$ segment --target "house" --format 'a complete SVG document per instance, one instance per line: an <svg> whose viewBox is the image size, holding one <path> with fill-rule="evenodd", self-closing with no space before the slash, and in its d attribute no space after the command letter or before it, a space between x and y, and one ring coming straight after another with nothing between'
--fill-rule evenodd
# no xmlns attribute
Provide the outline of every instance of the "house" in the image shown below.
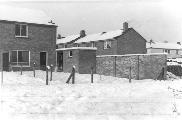
<svg viewBox="0 0 182 120"><path fill-rule="evenodd" d="M76 46L81 47L96 47L97 49L97 55L114 55L133 54L142 54L146 53L146 40L137 32L132 28L128 28L128 23L126 22L124 23L123 24L123 29L114 30L112 31L104 32L88 35L82 38L75 41Z"/></svg>
<svg viewBox="0 0 182 120"><path fill-rule="evenodd" d="M63 51L62 49L73 47L95 47L97 48L96 53L96 55L114 55L133 54L144 54L147 52L146 49L146 40L137 32L132 28L128 28L128 24L129 23L125 22L123 24L123 29L120 29L106 32L102 32L94 34L86 35L84 30L83 29L80 33L80 35L72 35L62 39L58 40L57 41L58 48L57 51L57 63L58 67L62 68L63 58ZM81 35L84 34L83 36Z"/></svg>
<svg viewBox="0 0 182 120"><path fill-rule="evenodd" d="M150 43L146 43L147 53L167 53L167 56L168 58L172 58L181 57L182 53L182 47L179 42L177 43L169 43L153 42L148 42Z"/></svg>
<svg viewBox="0 0 182 120"><path fill-rule="evenodd" d="M82 38L86 36L85 30L81 30L80 33L81 34L71 35L66 37L62 37L58 39L57 39L56 43L57 47L57 49L60 48L66 48L73 47L74 46L74 42L77 41L77 40Z"/></svg>
<svg viewBox="0 0 182 120"><path fill-rule="evenodd" d="M45 66L51 64L56 65L56 35L57 27L45 13L41 11L24 8L20 8L7 6L0 6L0 67L4 69L5 70L9 70L9 66L10 67L14 70L19 70L21 66L25 70L32 70L32 67L35 62L36 68L37 69L45 69Z"/></svg>
<svg viewBox="0 0 182 120"><path fill-rule="evenodd" d="M63 50L59 50L62 48L64 49L65 48L69 48L74 46L74 42L81 38L85 37L86 35L84 30L82 30L81 29L80 34L72 35L65 37L60 38L62 39L57 39L56 44L57 52L56 56L57 60L56 58L58 70L60 69L61 71L63 68Z"/></svg>

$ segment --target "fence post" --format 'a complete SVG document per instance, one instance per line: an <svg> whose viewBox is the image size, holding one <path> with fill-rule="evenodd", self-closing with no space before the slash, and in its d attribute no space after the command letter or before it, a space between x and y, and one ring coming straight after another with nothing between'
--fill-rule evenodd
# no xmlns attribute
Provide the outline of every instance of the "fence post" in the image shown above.
<svg viewBox="0 0 182 120"><path fill-rule="evenodd" d="M116 77L116 56L114 56L114 66L113 64L114 70L114 77Z"/></svg>
<svg viewBox="0 0 182 120"><path fill-rule="evenodd" d="M139 60L139 56L138 54L137 64L138 62L137 67L137 80L141 79L140 78L140 65L138 64L140 64Z"/></svg>
<svg viewBox="0 0 182 120"><path fill-rule="evenodd" d="M76 83L75 82L75 67L74 65L72 70L73 74L72 79L72 84Z"/></svg>
<svg viewBox="0 0 182 120"><path fill-rule="evenodd" d="M72 84L76 83L75 82L75 66L73 66L72 69L72 71L66 82L66 83L70 83L69 82L72 77Z"/></svg>
<svg viewBox="0 0 182 120"><path fill-rule="evenodd" d="M3 68L2 66L1 73L1 87L3 84Z"/></svg>
<svg viewBox="0 0 182 120"><path fill-rule="evenodd" d="M46 85L48 85L48 66L46 66Z"/></svg>
<svg viewBox="0 0 182 120"><path fill-rule="evenodd" d="M9 63L8 67L9 67L8 69L11 73L12 70L10 62Z"/></svg>
<svg viewBox="0 0 182 120"><path fill-rule="evenodd" d="M52 71L53 65L51 64L50 68L51 72L50 77L50 81L52 81Z"/></svg>
<svg viewBox="0 0 182 120"><path fill-rule="evenodd" d="M2 65L0 66L2 67L1 72L1 87L3 84L3 54L4 53L0 54L2 56L1 61Z"/></svg>
<svg viewBox="0 0 182 120"><path fill-rule="evenodd" d="M131 65L129 68L129 83L131 83Z"/></svg>
<svg viewBox="0 0 182 120"><path fill-rule="evenodd" d="M93 83L93 67L91 67L91 83Z"/></svg>
<svg viewBox="0 0 182 120"><path fill-rule="evenodd" d="M21 73L22 76L22 63L21 65L21 69L20 67Z"/></svg>
<svg viewBox="0 0 182 120"><path fill-rule="evenodd" d="M33 64L33 74L35 78L35 61Z"/></svg>

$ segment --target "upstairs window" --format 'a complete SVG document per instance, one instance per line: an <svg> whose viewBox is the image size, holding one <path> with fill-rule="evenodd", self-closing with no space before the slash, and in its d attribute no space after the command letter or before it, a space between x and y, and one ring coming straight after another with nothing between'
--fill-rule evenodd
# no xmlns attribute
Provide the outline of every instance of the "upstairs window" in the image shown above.
<svg viewBox="0 0 182 120"><path fill-rule="evenodd" d="M80 45L78 44L76 44L76 47L80 47Z"/></svg>
<svg viewBox="0 0 182 120"><path fill-rule="evenodd" d="M16 24L15 27L15 36L18 37L28 37L28 26L24 24Z"/></svg>
<svg viewBox="0 0 182 120"><path fill-rule="evenodd" d="M104 49L107 49L111 48L111 41L104 41Z"/></svg>
<svg viewBox="0 0 182 120"><path fill-rule="evenodd" d="M67 44L64 44L64 48L67 48Z"/></svg>

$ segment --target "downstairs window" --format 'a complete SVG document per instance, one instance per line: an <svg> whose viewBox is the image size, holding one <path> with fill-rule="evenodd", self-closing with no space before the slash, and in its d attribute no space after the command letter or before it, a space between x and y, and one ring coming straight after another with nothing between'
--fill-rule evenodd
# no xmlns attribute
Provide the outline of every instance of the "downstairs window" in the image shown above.
<svg viewBox="0 0 182 120"><path fill-rule="evenodd" d="M30 59L30 51L20 50L14 50L16 51L11 51L10 57L11 65L18 65L19 66L20 65L29 66L30 61L29 57Z"/></svg>

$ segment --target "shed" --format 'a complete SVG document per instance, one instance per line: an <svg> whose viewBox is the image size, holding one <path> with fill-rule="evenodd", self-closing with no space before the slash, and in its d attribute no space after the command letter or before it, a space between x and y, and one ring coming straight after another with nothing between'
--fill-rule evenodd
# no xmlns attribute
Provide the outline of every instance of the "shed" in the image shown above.
<svg viewBox="0 0 182 120"><path fill-rule="evenodd" d="M73 47L71 48L63 48L55 50L57 51L57 65L57 66L62 68L62 71L65 72L71 72L72 68L72 66L75 66L75 69L77 73L84 74L89 74L91 70L91 67L95 68L93 72L95 73L96 65L96 52L97 48L93 47ZM58 59L58 58L62 58L60 59Z"/></svg>

